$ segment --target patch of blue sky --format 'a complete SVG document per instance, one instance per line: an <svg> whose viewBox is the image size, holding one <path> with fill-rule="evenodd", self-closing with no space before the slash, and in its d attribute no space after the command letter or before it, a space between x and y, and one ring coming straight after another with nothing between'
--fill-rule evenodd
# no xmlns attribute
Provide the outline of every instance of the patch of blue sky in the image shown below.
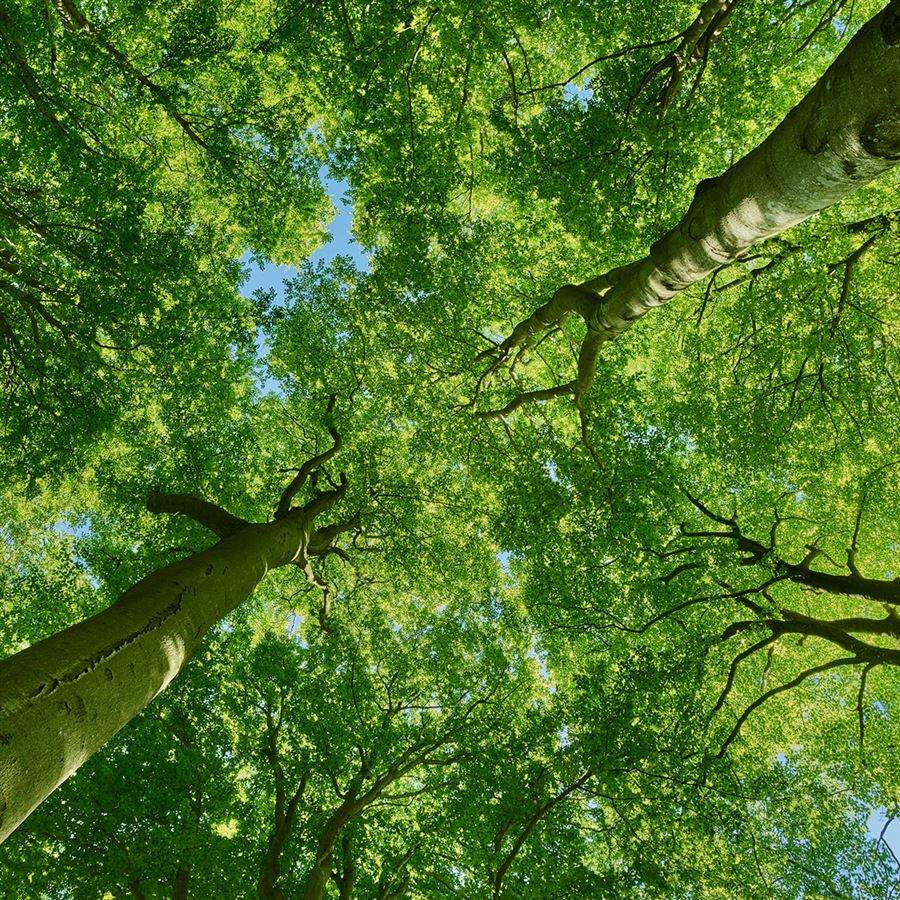
<svg viewBox="0 0 900 900"><path fill-rule="evenodd" d="M78 516L73 522L65 519L59 519L50 526L50 530L77 540L87 538L91 535L92 531L90 516ZM71 558L84 572L93 588L99 587L99 579L93 574L87 561L83 556L76 552L72 551Z"/></svg>
<svg viewBox="0 0 900 900"><path fill-rule="evenodd" d="M536 641L533 640L531 646L525 655L538 663L542 678L548 685L551 680L549 669L547 663L547 651L538 648ZM550 685L548 688L552 694L556 692L555 686Z"/></svg>
<svg viewBox="0 0 900 900"><path fill-rule="evenodd" d="M78 516L75 520L74 525L71 521L62 519L56 521L50 526L52 530L58 533L68 535L77 538L85 538L91 535L92 529L90 517L86 516Z"/></svg>
<svg viewBox="0 0 900 900"><path fill-rule="evenodd" d="M871 812L867 824L867 830L870 838L883 844L893 858L896 865L900 868L900 819L896 816L889 816L887 809L883 807L878 807Z"/></svg>
<svg viewBox="0 0 900 900"><path fill-rule="evenodd" d="M591 88L586 85L579 87L573 83L569 83L563 89L563 94L566 99L577 102L581 107L586 108L593 97L593 92Z"/></svg>
<svg viewBox="0 0 900 900"><path fill-rule="evenodd" d="M349 194L349 186L346 181L331 178L324 166L320 173L335 212L328 226L328 240L310 255L309 262L329 262L338 256L349 257L360 271L369 271L369 254L356 240L352 232L353 216L353 206ZM249 251L241 260L248 272L248 276L242 287L242 295L249 297L259 290L275 292L275 305L284 304L284 283L296 274L296 267L288 265L278 265L269 261L255 259ZM268 376L260 380L260 388L263 393L283 393L277 380ZM257 335L257 355L261 361L269 351L262 328Z"/></svg>
<svg viewBox="0 0 900 900"><path fill-rule="evenodd" d="M289 637L293 639L302 649L308 649L309 644L300 636L300 629L303 622L303 618L295 612L291 612L288 617L287 633Z"/></svg>
<svg viewBox="0 0 900 900"><path fill-rule="evenodd" d="M324 169L320 174L336 213L328 225L328 240L308 257L311 262L329 262L337 256L349 257L360 270L369 271L369 254L356 240L352 232L353 218L353 206L349 194L349 186L346 181L331 178ZM256 260L249 252L240 260L248 269L249 275L242 289L247 297L257 290L275 290L278 301L283 297L283 281L291 278L296 271L294 266L277 264L262 260Z"/></svg>

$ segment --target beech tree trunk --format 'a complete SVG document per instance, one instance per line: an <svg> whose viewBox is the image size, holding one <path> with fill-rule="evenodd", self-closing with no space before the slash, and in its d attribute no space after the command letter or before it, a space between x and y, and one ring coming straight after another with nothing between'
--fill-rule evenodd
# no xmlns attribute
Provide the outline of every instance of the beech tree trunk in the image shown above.
<svg viewBox="0 0 900 900"><path fill-rule="evenodd" d="M301 509L269 524L248 524L209 549L151 573L131 588L110 608L0 662L0 842L8 836L48 795L163 690L188 662L210 627L245 601L269 569L293 562L301 552L308 533L309 515Z"/></svg>
<svg viewBox="0 0 900 900"><path fill-rule="evenodd" d="M900 0L895 0L861 28L817 83L762 144L717 177L699 182L689 209L680 222L652 246L647 256L576 285L562 285L550 300L517 325L505 340L479 357L496 357L488 372L573 312L581 316L589 329L579 352L576 378L566 383L519 393L505 407L476 412L479 418L502 418L528 403L572 395L583 412L582 398L592 386L598 355L605 343L617 339L640 318L715 271L737 260L757 242L775 236L830 206L895 166L900 159Z"/></svg>
<svg viewBox="0 0 900 900"><path fill-rule="evenodd" d="M261 900L285 900L285 893L278 883L281 875L281 855L289 837L289 829L278 829L270 835L265 858L260 873L257 885L257 894Z"/></svg>
<svg viewBox="0 0 900 900"><path fill-rule="evenodd" d="M601 339L614 340L640 317L719 268L738 259L753 244L776 235L833 204L897 164L900 159L900 0L893 0L884 10L862 27L816 85L762 144L718 177L700 182L689 210L678 225L656 242L643 260L581 285L590 290L608 289L588 322Z"/></svg>
<svg viewBox="0 0 900 900"><path fill-rule="evenodd" d="M363 810L366 804L356 799L356 791L352 789L349 795L328 819L320 835L317 843L316 858L310 871L303 896L304 900L321 900L331 877L334 850L343 828Z"/></svg>
<svg viewBox="0 0 900 900"><path fill-rule="evenodd" d="M189 895L190 875L190 868L187 866L180 866L176 873L173 889L173 900L188 900Z"/></svg>

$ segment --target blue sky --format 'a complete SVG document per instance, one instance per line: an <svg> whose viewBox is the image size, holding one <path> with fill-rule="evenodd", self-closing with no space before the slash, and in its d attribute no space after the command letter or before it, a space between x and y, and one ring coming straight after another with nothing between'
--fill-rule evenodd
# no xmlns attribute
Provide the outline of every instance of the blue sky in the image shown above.
<svg viewBox="0 0 900 900"><path fill-rule="evenodd" d="M329 261L338 255L349 256L360 269L368 270L368 255L356 241L352 233L353 208L349 196L349 187L345 181L332 179L323 171L321 175L335 210L335 215L328 226L329 240L309 256L311 262ZM295 269L291 266L283 266L267 263L261 268L247 253L242 260L251 274L241 289L244 295L249 296L258 289L274 288L281 299L283 280L291 277Z"/></svg>

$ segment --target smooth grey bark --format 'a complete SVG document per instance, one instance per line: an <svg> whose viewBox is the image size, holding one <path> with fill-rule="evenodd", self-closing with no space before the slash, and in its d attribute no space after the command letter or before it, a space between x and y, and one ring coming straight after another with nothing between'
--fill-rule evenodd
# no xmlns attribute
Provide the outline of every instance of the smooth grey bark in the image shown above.
<svg viewBox="0 0 900 900"><path fill-rule="evenodd" d="M609 288L591 318L591 327L600 335L613 340L649 310L667 302L679 292L736 259L757 242L776 235L828 207L897 164L900 153L900 0L894 0L879 14L862 27L813 88L763 143L717 178L700 182L689 210L676 226L653 245L646 258L626 268ZM608 286L603 276L595 286ZM594 280L584 286L594 288Z"/></svg>
<svg viewBox="0 0 900 900"><path fill-rule="evenodd" d="M206 550L147 575L106 610L0 662L0 841L6 838L35 807L169 684L193 655L209 628L243 602L270 569L294 562L309 542L310 518L306 510L299 509L269 524L250 524Z"/></svg>
<svg viewBox="0 0 900 900"><path fill-rule="evenodd" d="M303 506L292 507L292 501L306 481L314 482L322 461L332 459L333 451L308 460L280 498L275 521L265 524L249 523L212 504L188 494L165 495L152 490L147 504L149 511L186 515L222 538L214 547L153 572L133 586L109 608L0 662L0 843L61 783L159 694L185 666L211 627L243 602L270 569L294 563L310 573L309 557L343 553L334 544L340 534L359 527L359 512L346 521L315 528L315 520L344 498L348 481L342 472L339 486L317 493ZM340 445L340 435L332 424L328 427L337 449ZM328 403L329 416L334 408L334 397Z"/></svg>
<svg viewBox="0 0 900 900"><path fill-rule="evenodd" d="M764 142L716 178L700 181L689 209L675 227L653 244L645 257L577 285L563 285L548 302L517 326L506 340L481 357L496 356L489 372L571 312L582 316L589 330L580 350L577 375L572 382L519 394L503 408L477 413L482 419L506 415L528 402L573 395L578 403L593 383L596 358L604 343L618 338L649 311L667 303L680 292L724 266L737 261L754 244L777 235L835 203L895 166L900 159L900 0L895 0L861 28L804 99L793 109Z"/></svg>

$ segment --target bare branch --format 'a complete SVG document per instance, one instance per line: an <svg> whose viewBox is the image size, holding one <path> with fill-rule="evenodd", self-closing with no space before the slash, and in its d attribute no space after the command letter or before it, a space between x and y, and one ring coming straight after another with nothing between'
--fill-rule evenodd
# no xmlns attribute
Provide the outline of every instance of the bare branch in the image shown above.
<svg viewBox="0 0 900 900"><path fill-rule="evenodd" d="M219 537L224 538L236 533L248 525L247 521L236 517L217 505L188 494L164 494L155 489L150 492L147 501L147 510L157 514L165 514L184 515L193 519Z"/></svg>
<svg viewBox="0 0 900 900"><path fill-rule="evenodd" d="M327 450L310 458L297 470L297 474L283 492L274 514L276 519L284 518L291 510L292 500L313 472L331 460L340 451L343 439L331 420L336 400L336 396L332 394L326 408L326 417L328 421L328 430L332 440L332 446Z"/></svg>

